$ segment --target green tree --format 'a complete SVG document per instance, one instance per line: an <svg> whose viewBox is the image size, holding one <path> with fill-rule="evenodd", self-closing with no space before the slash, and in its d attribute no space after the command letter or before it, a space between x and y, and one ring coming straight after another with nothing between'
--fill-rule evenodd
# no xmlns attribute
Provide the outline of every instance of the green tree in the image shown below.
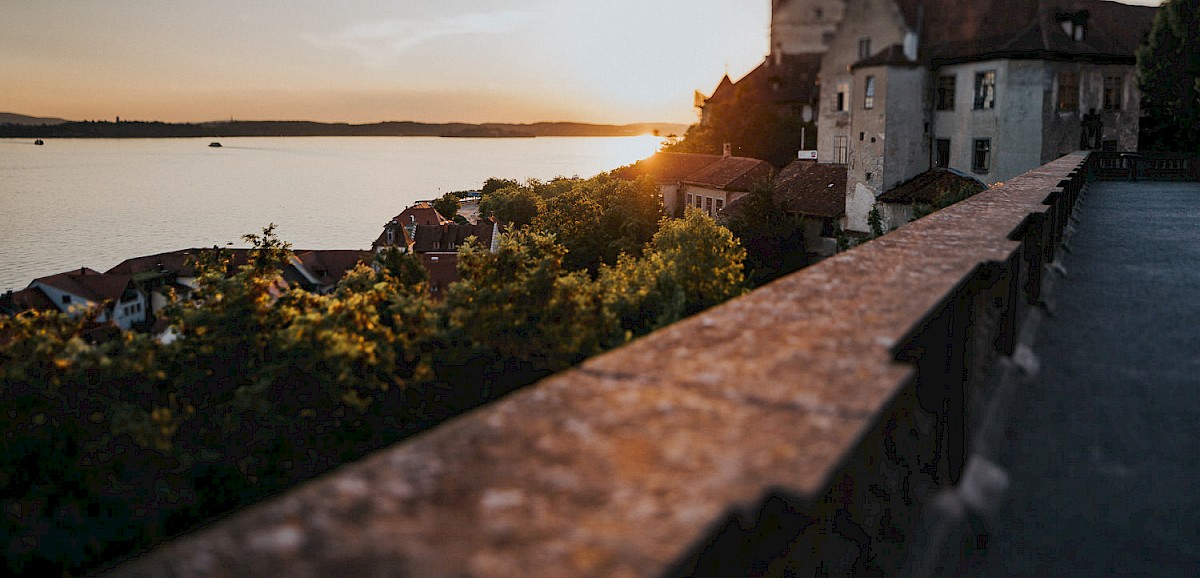
<svg viewBox="0 0 1200 578"><path fill-rule="evenodd" d="M528 188L517 185L513 185L493 192L483 197L479 205L479 215L488 218L493 218L500 222L518 227L527 225L533 221L542 208L543 201L538 195Z"/></svg>
<svg viewBox="0 0 1200 578"><path fill-rule="evenodd" d="M491 177L486 179L481 188L481 196L486 197L491 194L502 189L519 186L520 184L518 181L510 179L502 179Z"/></svg>
<svg viewBox="0 0 1200 578"><path fill-rule="evenodd" d="M375 255L374 264L379 268L381 276L389 276L399 287L419 291L425 291L424 284L428 282L428 272L415 254L400 251L397 247L391 247Z"/></svg>
<svg viewBox="0 0 1200 578"><path fill-rule="evenodd" d="M882 214L878 203L875 203L870 211L868 215L868 225L871 231L872 238L878 238L884 234L884 226Z"/></svg>
<svg viewBox="0 0 1200 578"><path fill-rule="evenodd" d="M552 234L568 251L564 265L571 270L585 269L595 272L601 264L614 264L621 253L639 254L658 229L658 224L663 214L663 205L659 189L651 179L645 178L632 182L601 175L590 179L578 181L568 190L546 201L544 208L533 221L532 226L542 232Z"/></svg>
<svg viewBox="0 0 1200 578"><path fill-rule="evenodd" d="M746 251L747 279L751 286L757 287L807 265L802 225L788 217L783 207L776 202L773 187L769 179L753 184L749 194L739 199L726 210L722 222L734 234Z"/></svg>
<svg viewBox="0 0 1200 578"><path fill-rule="evenodd" d="M553 371L565 368L598 351L600 344L599 309L594 288L585 273L567 271L562 264L567 250L550 236L528 229L518 229L501 237L497 252L492 253L473 244L464 245L459 252L459 282L450 286L446 296L449 327L482 350L521 363L537 371Z"/></svg>
<svg viewBox="0 0 1200 578"><path fill-rule="evenodd" d="M1142 94L1142 111L1148 117L1145 121L1142 148L1193 152L1200 152L1200 134L1195 130L1200 124L1200 0L1166 0L1160 6L1149 34L1137 53L1137 73L1139 88Z"/></svg>
<svg viewBox="0 0 1200 578"><path fill-rule="evenodd" d="M461 205L459 197L454 192L447 193L436 199L432 203L433 208L446 219L453 220L458 213Z"/></svg>
<svg viewBox="0 0 1200 578"><path fill-rule="evenodd" d="M698 209L688 208L683 219L665 220L651 242L647 258L659 260L663 271L658 280L664 295L680 294L683 300L682 315L690 315L718 304L744 293L744 267L745 251L727 228L719 225Z"/></svg>

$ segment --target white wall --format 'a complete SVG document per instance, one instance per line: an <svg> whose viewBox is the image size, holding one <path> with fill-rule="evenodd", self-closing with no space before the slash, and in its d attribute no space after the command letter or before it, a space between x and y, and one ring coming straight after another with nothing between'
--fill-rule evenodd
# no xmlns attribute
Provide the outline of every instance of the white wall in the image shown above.
<svg viewBox="0 0 1200 578"><path fill-rule="evenodd" d="M956 75L954 111L933 111L933 131L935 138L951 140L950 167L976 176L986 183L991 184L1011 178L1041 165L1043 86L1044 67L1042 61L991 60L940 67L930 79L935 84L937 75ZM974 110L974 89L976 73L993 70L996 74L995 108ZM987 171L980 172L972 170L975 139L991 139L991 160Z"/></svg>
<svg viewBox="0 0 1200 578"><path fill-rule="evenodd" d="M930 168L930 133L926 131L926 125L929 120L927 101L927 69L923 67L891 67L886 70L887 93L884 105L886 109L886 121L884 147L885 151L884 171L880 193L884 192Z"/></svg>
<svg viewBox="0 0 1200 578"><path fill-rule="evenodd" d="M851 115L858 112L853 95L859 91L859 87L851 86L850 112L839 112L835 110L838 83L853 83L853 76L848 67L861 59L858 54L860 38L871 38L871 52L876 53L893 44L902 44L908 31L902 15L891 0L847 0L843 19L830 43L820 71L821 91L818 113L818 131L817 146L819 162L828 163L835 161L835 136L850 136ZM856 154L858 142L853 138L849 138L851 158Z"/></svg>

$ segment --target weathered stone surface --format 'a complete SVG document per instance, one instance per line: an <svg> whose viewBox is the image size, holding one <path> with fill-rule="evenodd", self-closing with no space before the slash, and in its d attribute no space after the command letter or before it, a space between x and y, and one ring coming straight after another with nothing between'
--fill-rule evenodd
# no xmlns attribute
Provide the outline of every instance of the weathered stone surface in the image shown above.
<svg viewBox="0 0 1200 578"><path fill-rule="evenodd" d="M914 367L896 361L897 348L918 333L983 263L1008 261L1021 244L1009 238L1031 214L1046 211L1045 198L1085 157L1074 154L888 235L604 355L183 538L116 568L116 576L230 576L253 575L322 576L658 576L705 535L730 507L753 504L773 487L810 500L821 497L866 437L888 429L878 420L914 378Z"/></svg>

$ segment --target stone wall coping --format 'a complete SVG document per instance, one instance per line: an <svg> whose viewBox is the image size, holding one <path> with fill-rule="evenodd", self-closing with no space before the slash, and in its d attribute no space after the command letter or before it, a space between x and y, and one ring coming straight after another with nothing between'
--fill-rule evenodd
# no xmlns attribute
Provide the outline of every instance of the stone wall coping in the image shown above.
<svg viewBox="0 0 1200 578"><path fill-rule="evenodd" d="M703 537L729 508L752 504L774 488L814 500L826 491L835 473L914 374L914 366L897 361L897 351L982 264L1007 261L1020 246L1019 230L1032 216L1047 211L1046 200L1087 157L1076 152L895 231L563 372L137 557L110 571L113 576L546 576L658 577Z"/></svg>

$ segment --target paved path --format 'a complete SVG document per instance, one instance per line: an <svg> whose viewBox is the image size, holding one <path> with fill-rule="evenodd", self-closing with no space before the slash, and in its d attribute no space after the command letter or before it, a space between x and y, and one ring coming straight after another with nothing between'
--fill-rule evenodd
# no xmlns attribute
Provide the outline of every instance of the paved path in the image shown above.
<svg viewBox="0 0 1200 578"><path fill-rule="evenodd" d="M1032 348L1042 363L1036 380L1017 389L997 456L1012 478L1008 496L993 526L983 576L1200 576L1200 183L1102 183L1092 184L1080 207L1080 220L1063 263L1067 272L1053 293L1052 315L1043 322Z"/></svg>

